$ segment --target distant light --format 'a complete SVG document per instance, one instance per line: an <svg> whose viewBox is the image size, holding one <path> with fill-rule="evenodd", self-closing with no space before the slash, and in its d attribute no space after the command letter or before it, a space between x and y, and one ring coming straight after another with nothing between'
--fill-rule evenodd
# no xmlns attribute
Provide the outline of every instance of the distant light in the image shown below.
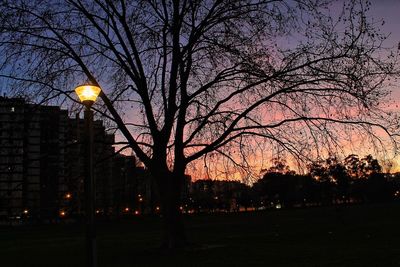
<svg viewBox="0 0 400 267"><path fill-rule="evenodd" d="M67 193L65 196L66 199L69 199L73 196L69 193Z"/></svg>
<svg viewBox="0 0 400 267"><path fill-rule="evenodd" d="M281 204L277 203L279 204L276 204L275 208L277 209L281 209L282 208Z"/></svg>
<svg viewBox="0 0 400 267"><path fill-rule="evenodd" d="M98 210L96 210L96 214L99 214L101 212Z"/></svg>
<svg viewBox="0 0 400 267"><path fill-rule="evenodd" d="M60 216L63 217L67 214L66 213L65 211L60 211Z"/></svg>
<svg viewBox="0 0 400 267"><path fill-rule="evenodd" d="M139 215L139 211L137 210L135 210L134 214L137 215Z"/></svg>
<svg viewBox="0 0 400 267"><path fill-rule="evenodd" d="M139 202L142 202L143 200L144 199L140 197L139 200Z"/></svg>
<svg viewBox="0 0 400 267"><path fill-rule="evenodd" d="M24 210L23 211L24 214L28 214L30 212L26 209Z"/></svg>
<svg viewBox="0 0 400 267"><path fill-rule="evenodd" d="M84 85L76 87L75 91L79 98L81 102L91 103L91 104L95 102L97 98L101 91L101 88L97 86L91 85Z"/></svg>
<svg viewBox="0 0 400 267"><path fill-rule="evenodd" d="M181 205L179 209L182 211L183 209L183 207Z"/></svg>
<svg viewBox="0 0 400 267"><path fill-rule="evenodd" d="M156 208L156 211L159 211L160 209L160 207L158 205Z"/></svg>
<svg viewBox="0 0 400 267"><path fill-rule="evenodd" d="M129 207L127 207L124 209L126 213L127 212L129 211Z"/></svg>

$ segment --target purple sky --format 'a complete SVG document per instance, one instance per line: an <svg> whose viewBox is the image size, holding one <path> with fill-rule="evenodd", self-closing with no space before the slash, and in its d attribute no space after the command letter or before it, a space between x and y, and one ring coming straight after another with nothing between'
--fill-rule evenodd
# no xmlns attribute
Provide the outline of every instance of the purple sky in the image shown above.
<svg viewBox="0 0 400 267"><path fill-rule="evenodd" d="M372 4L371 8L370 13L376 20L383 19L385 22L385 24L381 26L381 32L390 34L388 38L385 43L385 47L398 47L400 40L400 0L371 0ZM390 88L393 92L391 96L390 103L394 110L392 111L399 112L398 107L400 107L400 87L398 87L396 83L400 82L398 81ZM394 161L395 165L393 169L399 171L400 167L400 159L398 155Z"/></svg>
<svg viewBox="0 0 400 267"><path fill-rule="evenodd" d="M390 32L391 34L390 39L389 37L388 43L393 45L397 45L400 40L400 0L372 0L371 13L376 19L384 19L385 23L382 27L383 32Z"/></svg>
<svg viewBox="0 0 400 267"><path fill-rule="evenodd" d="M385 23L381 28L382 32L391 34L385 44L388 47L397 47L400 41L400 0L371 0L372 4L370 14L377 20L384 19Z"/></svg>

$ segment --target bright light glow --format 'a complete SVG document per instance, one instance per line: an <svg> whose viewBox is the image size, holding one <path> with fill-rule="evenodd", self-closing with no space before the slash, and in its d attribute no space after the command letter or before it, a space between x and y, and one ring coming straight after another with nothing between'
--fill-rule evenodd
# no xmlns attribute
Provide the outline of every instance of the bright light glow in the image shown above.
<svg viewBox="0 0 400 267"><path fill-rule="evenodd" d="M139 211L136 210L134 213L135 215L139 215Z"/></svg>
<svg viewBox="0 0 400 267"><path fill-rule="evenodd" d="M67 193L65 196L66 199L70 199L72 197L70 193Z"/></svg>
<svg viewBox="0 0 400 267"><path fill-rule="evenodd" d="M63 217L67 214L66 213L65 211L60 211L60 216Z"/></svg>
<svg viewBox="0 0 400 267"><path fill-rule="evenodd" d="M156 211L159 211L160 209L160 207L158 205L156 208Z"/></svg>
<svg viewBox="0 0 400 267"><path fill-rule="evenodd" d="M26 209L24 210L23 211L24 214L28 214L30 212Z"/></svg>
<svg viewBox="0 0 400 267"><path fill-rule="evenodd" d="M127 206L124 210L125 210L126 213L127 211L128 213L129 209Z"/></svg>
<svg viewBox="0 0 400 267"><path fill-rule="evenodd" d="M98 210L96 210L96 214L99 214L101 212Z"/></svg>
<svg viewBox="0 0 400 267"><path fill-rule="evenodd" d="M83 86L78 86L75 90L75 91L79 98L81 102L91 102L91 103L95 102L97 98L101 91L101 88L97 86L89 85L81 85Z"/></svg>
<svg viewBox="0 0 400 267"><path fill-rule="evenodd" d="M142 202L143 200L143 198L139 198L139 202Z"/></svg>

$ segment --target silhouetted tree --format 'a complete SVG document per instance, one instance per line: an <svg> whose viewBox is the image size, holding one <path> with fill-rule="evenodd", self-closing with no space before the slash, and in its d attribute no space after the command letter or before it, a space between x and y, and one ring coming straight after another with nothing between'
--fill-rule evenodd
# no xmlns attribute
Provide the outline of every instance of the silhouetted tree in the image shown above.
<svg viewBox="0 0 400 267"><path fill-rule="evenodd" d="M314 162L308 165L308 171L313 178L317 181L318 181L318 185L319 197L318 196L319 202L323 205L328 205L332 204L333 198L333 194L334 184L329 173L329 169L326 165L326 161L317 161L319 162Z"/></svg>
<svg viewBox="0 0 400 267"><path fill-rule="evenodd" d="M370 154L361 159L362 167L361 171L363 175L361 176L364 177L368 177L374 174L380 173L382 172L382 168L377 159L376 159L371 155Z"/></svg>
<svg viewBox="0 0 400 267"><path fill-rule="evenodd" d="M362 165L362 178L367 179L365 183L365 198L369 201L375 202L378 201L390 200L392 196L392 191L389 183L382 172L382 168L377 159L375 159L372 155L368 155L361 159Z"/></svg>
<svg viewBox="0 0 400 267"><path fill-rule="evenodd" d="M290 170L290 168L287 163L286 160L279 158L273 158L272 161L272 166L271 166L267 169L262 169L260 173L263 175L267 173L276 173L287 174L294 173L294 171Z"/></svg>
<svg viewBox="0 0 400 267"><path fill-rule="evenodd" d="M315 195L310 192L315 189L311 177L307 175L298 175L292 170L291 170L284 160L278 159L273 159L273 165L268 169L263 171L264 173L263 177L254 184L254 190L259 197L258 202L280 204L285 207L292 207L295 205L303 205L307 199L315 201Z"/></svg>
<svg viewBox="0 0 400 267"><path fill-rule="evenodd" d="M326 160L328 168L328 172L331 179L336 185L336 200L341 200L339 201L347 202L349 201L350 185L350 178L344 165L335 157L331 157Z"/></svg>
<svg viewBox="0 0 400 267"><path fill-rule="evenodd" d="M95 108L106 116L127 140L127 144L148 169L159 185L165 229L164 243L166 247L173 248L185 244L185 236L180 208L180 190L186 168L192 162L202 158L207 164L212 155L222 155L238 166L246 166L248 152L263 140L273 145L277 145L302 158L307 150L337 147L336 138L344 129L373 136L375 127L383 129L390 135L399 124L379 109L379 101L387 94L382 88L386 78L394 73L395 53L382 54L382 41L386 38L375 29L376 23L367 19L368 1L347 0L337 16L332 18L326 11L329 4L324 1L304 0L282 1L260 0L148 1L72 0L59 1L49 0L0 0L0 76L11 79L7 84L14 95L22 94L34 96L41 103L57 98L61 101L74 98L70 89L86 80L103 87L102 100ZM293 40L289 45L285 40Z"/></svg>
<svg viewBox="0 0 400 267"><path fill-rule="evenodd" d="M273 172L268 172L263 177L254 184L254 189L260 200L259 201L263 201L268 207L271 202L275 205L279 203L284 207L304 206L307 203L315 204L320 201L319 192L319 188L316 181L309 175L299 175L292 172L283 173Z"/></svg>
<svg viewBox="0 0 400 267"><path fill-rule="evenodd" d="M349 154L344 160L344 164L348 172L352 179L357 179L361 177L362 168L362 164L359 159L358 155L353 154Z"/></svg>

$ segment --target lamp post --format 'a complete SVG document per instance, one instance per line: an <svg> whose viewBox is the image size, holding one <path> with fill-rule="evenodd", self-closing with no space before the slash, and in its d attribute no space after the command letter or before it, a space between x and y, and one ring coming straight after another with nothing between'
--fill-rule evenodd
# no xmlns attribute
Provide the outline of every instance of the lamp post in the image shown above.
<svg viewBox="0 0 400 267"><path fill-rule="evenodd" d="M95 182L93 172L93 112L90 108L96 100L101 91L100 87L91 85L84 85L76 87L75 91L81 101L85 106L84 116L85 124L85 144L86 148L85 163L85 184L84 182L86 213L86 236L87 258L87 266L92 267L97 267L97 252L96 241L95 218Z"/></svg>

